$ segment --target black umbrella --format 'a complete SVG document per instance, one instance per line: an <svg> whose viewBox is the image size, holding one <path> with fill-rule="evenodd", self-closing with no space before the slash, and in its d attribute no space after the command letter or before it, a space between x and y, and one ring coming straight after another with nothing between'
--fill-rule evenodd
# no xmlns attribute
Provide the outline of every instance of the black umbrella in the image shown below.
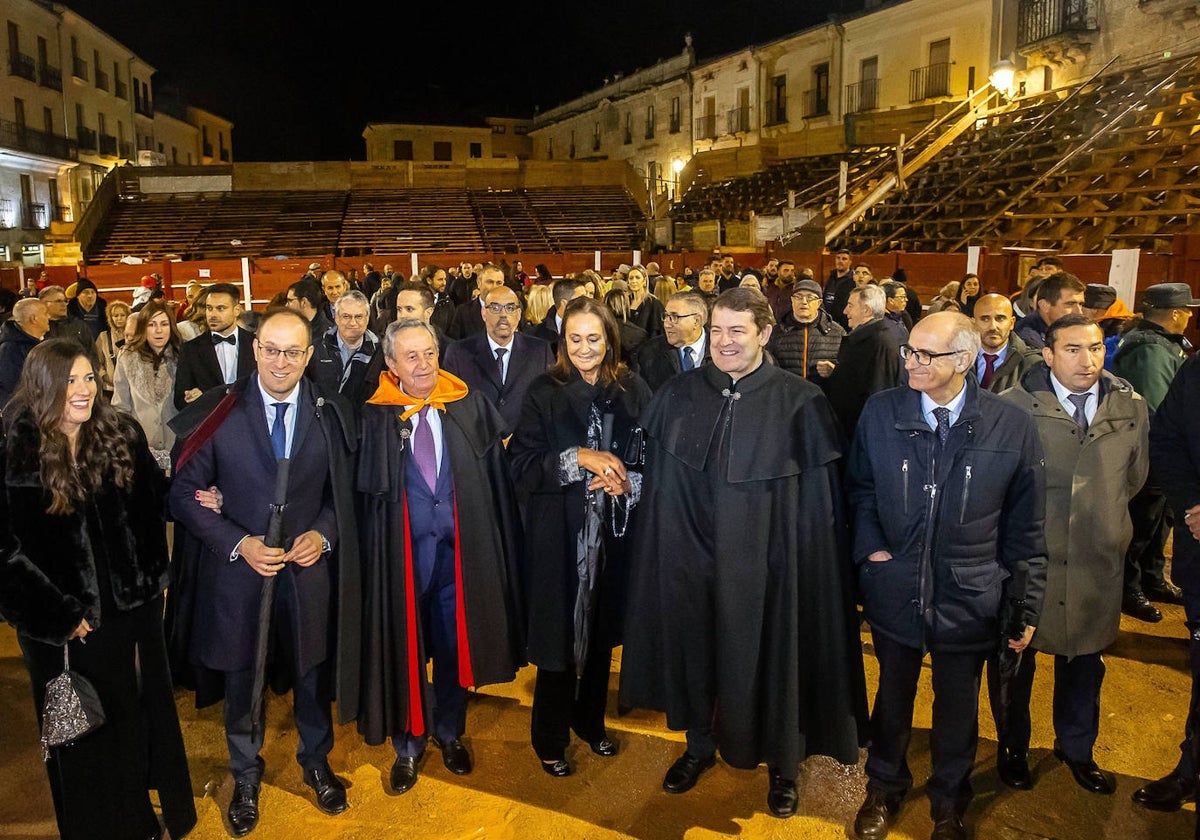
<svg viewBox="0 0 1200 840"><path fill-rule="evenodd" d="M274 591L278 575L264 578L260 599L257 635L254 656L254 676L251 700L251 714L252 738L262 737L265 725L263 710L265 690L268 653L270 645L270 628L274 597ZM265 546L273 548L283 548L286 538L284 525L289 467L290 459L284 458L277 461L277 474L270 517L264 539Z"/></svg>
<svg viewBox="0 0 1200 840"><path fill-rule="evenodd" d="M998 708L996 718L998 741L1002 746L1007 744L1011 705L1011 683L1019 671L1024 651L1013 650L1008 643L1023 638L1026 629L1025 614L1025 601L1006 598L1001 617L1001 626L1002 630L997 654L998 694ZM1014 586L1018 583L1017 578L1021 573L1017 571L1009 583ZM1025 586L1021 585L1019 591L1023 591Z"/></svg>

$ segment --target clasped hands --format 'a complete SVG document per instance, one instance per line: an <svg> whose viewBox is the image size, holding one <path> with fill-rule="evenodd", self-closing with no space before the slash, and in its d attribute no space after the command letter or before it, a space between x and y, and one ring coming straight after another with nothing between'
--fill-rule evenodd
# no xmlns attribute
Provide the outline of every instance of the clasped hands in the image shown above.
<svg viewBox="0 0 1200 840"><path fill-rule="evenodd" d="M297 537L290 550L285 552L282 548L267 547L262 537L248 536L242 540L237 549L239 555L259 574L265 577L275 576L283 567L284 563L293 562L302 567L312 566L321 556L324 548L324 540L320 533L312 529ZM195 498L202 506L218 514L222 511L223 496L216 486L212 486L207 490L196 491Z"/></svg>
<svg viewBox="0 0 1200 840"><path fill-rule="evenodd" d="M594 476L588 485L588 491L603 489L606 494L614 496L630 493L632 488L623 462L611 453L580 447L577 451L577 461L580 468L591 472Z"/></svg>

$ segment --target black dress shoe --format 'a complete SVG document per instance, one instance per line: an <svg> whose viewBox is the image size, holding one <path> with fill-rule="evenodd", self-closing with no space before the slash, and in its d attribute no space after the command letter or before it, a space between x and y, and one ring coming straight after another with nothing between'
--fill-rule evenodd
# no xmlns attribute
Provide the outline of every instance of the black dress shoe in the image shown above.
<svg viewBox="0 0 1200 840"><path fill-rule="evenodd" d="M900 808L903 796L885 794L874 791L868 791L866 799L856 815L854 826L855 836L861 840L880 840L887 836L891 825Z"/></svg>
<svg viewBox="0 0 1200 840"><path fill-rule="evenodd" d="M1162 613L1152 605L1144 593L1139 591L1131 594L1127 593L1122 599L1122 612L1130 616L1149 623L1156 623L1162 620Z"/></svg>
<svg viewBox="0 0 1200 840"><path fill-rule="evenodd" d="M316 794L316 806L326 814L333 815L339 814L346 810L347 806L346 789L327 764L321 768L305 770L303 780Z"/></svg>
<svg viewBox="0 0 1200 840"><path fill-rule="evenodd" d="M259 784L248 781L238 781L235 786L235 790L228 809L228 815L233 835L237 837L242 837L248 834L256 828L259 818L258 802L259 796Z"/></svg>
<svg viewBox="0 0 1200 840"><path fill-rule="evenodd" d="M930 840L965 840L967 835L961 816L951 814L936 818Z"/></svg>
<svg viewBox="0 0 1200 840"><path fill-rule="evenodd" d="M1197 801L1197 786L1195 780L1172 773L1165 777L1142 786L1132 796L1133 801L1149 809L1166 812L1178 812L1184 803Z"/></svg>
<svg viewBox="0 0 1200 840"><path fill-rule="evenodd" d="M1148 587L1143 587L1143 593L1148 601L1178 605L1183 605L1183 594L1181 589L1165 579L1162 584Z"/></svg>
<svg viewBox="0 0 1200 840"><path fill-rule="evenodd" d="M662 787L667 793L680 794L692 789L702 773L715 765L715 756L699 758L686 752L670 767L664 778Z"/></svg>
<svg viewBox="0 0 1200 840"><path fill-rule="evenodd" d="M606 737L596 741L590 742L589 746L593 753L605 757L611 757L617 755L619 748L618 743Z"/></svg>
<svg viewBox="0 0 1200 840"><path fill-rule="evenodd" d="M1090 792L1107 795L1115 794L1116 788L1116 782L1113 774L1099 768L1093 760L1081 761L1074 761L1056 747L1053 754L1070 769L1075 780L1079 786Z"/></svg>
<svg viewBox="0 0 1200 840"><path fill-rule="evenodd" d="M1006 786L1018 790L1030 790L1033 785L1033 779L1027 762L1027 752L1014 752L1002 747L998 750L997 761L997 769L1000 779Z"/></svg>
<svg viewBox="0 0 1200 840"><path fill-rule="evenodd" d="M543 771L552 776L561 778L571 775L572 771L571 765L564 759L560 759L552 762L540 761Z"/></svg>
<svg viewBox="0 0 1200 840"><path fill-rule="evenodd" d="M446 742L435 742L442 752L443 762L446 769L456 775L465 775L470 773L473 768L471 757L461 739L456 739Z"/></svg>
<svg viewBox="0 0 1200 840"><path fill-rule="evenodd" d="M767 800L768 808L773 815L780 818L787 818L792 816L797 812L798 796L796 782L773 773L770 777L770 784Z"/></svg>
<svg viewBox="0 0 1200 840"><path fill-rule="evenodd" d="M397 758L390 772L390 785L396 793L404 793L411 789L416 783L418 778L418 766L420 757L402 756Z"/></svg>

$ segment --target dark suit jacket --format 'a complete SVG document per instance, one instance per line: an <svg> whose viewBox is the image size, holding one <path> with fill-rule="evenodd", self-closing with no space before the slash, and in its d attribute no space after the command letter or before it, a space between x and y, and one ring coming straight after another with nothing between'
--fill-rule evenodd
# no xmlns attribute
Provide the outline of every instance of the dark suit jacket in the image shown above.
<svg viewBox="0 0 1200 840"><path fill-rule="evenodd" d="M465 381L471 391L475 391L486 397L498 410L503 420L504 434L509 435L514 431L519 420L524 395L532 381L547 370L554 360L553 350L545 341L518 332L514 334L510 350L507 377L502 385L499 381L496 363L485 332L452 342L445 352L444 368Z"/></svg>
<svg viewBox="0 0 1200 840"><path fill-rule="evenodd" d="M641 346L636 355L637 371L653 391L657 391L667 381L677 374L682 373L682 363L679 349L670 345L664 334L649 339ZM711 363L711 344L706 340L703 358L699 360L697 366Z"/></svg>
<svg viewBox="0 0 1200 840"><path fill-rule="evenodd" d="M434 311L430 317L431 322L444 332L448 332L452 326L457 309L457 307L446 292L440 294L435 293Z"/></svg>
<svg viewBox="0 0 1200 840"><path fill-rule="evenodd" d="M557 352L557 347L559 334L557 329L556 314L556 310L552 308L541 322L526 331L526 334L546 342L551 346L552 351Z"/></svg>
<svg viewBox="0 0 1200 840"><path fill-rule="evenodd" d="M175 383L174 402L176 408L182 410L186 404L183 393L193 388L205 391L225 384L210 333L206 331L181 345ZM255 370L252 342L254 335L238 326L238 355L236 379L242 378Z"/></svg>
<svg viewBox="0 0 1200 840"><path fill-rule="evenodd" d="M482 308L478 300L471 300L457 307L450 327L447 331L450 337L455 340L464 338L485 331L486 327L482 317Z"/></svg>

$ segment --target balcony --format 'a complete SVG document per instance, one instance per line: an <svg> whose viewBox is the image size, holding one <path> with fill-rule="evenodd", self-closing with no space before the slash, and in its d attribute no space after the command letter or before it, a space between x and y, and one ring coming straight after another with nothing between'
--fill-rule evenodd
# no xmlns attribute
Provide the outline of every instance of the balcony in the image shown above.
<svg viewBox="0 0 1200 840"><path fill-rule="evenodd" d="M209 142L204 142L202 145L202 157L213 158L213 145Z"/></svg>
<svg viewBox="0 0 1200 840"><path fill-rule="evenodd" d="M738 108L730 109L727 113L727 133L732 134L750 131L750 111L749 106L743 106Z"/></svg>
<svg viewBox="0 0 1200 840"><path fill-rule="evenodd" d="M29 128L10 121L0 120L0 146L16 149L27 152L65 160L78 160L78 155L73 143L67 138Z"/></svg>
<svg viewBox="0 0 1200 840"><path fill-rule="evenodd" d="M949 96L950 63L937 63L910 70L909 93L909 102L913 103L933 98Z"/></svg>
<svg viewBox="0 0 1200 840"><path fill-rule="evenodd" d="M119 79L115 79L114 95L119 98L127 100L128 98L128 90L127 83Z"/></svg>
<svg viewBox="0 0 1200 840"><path fill-rule="evenodd" d="M788 120L787 113L786 102L776 102L772 101L766 103L766 125L770 126L786 124Z"/></svg>
<svg viewBox="0 0 1200 840"><path fill-rule="evenodd" d="M71 217L70 208L58 203L50 203L50 222L66 223L71 221Z"/></svg>
<svg viewBox="0 0 1200 840"><path fill-rule="evenodd" d="M86 127L80 126L77 130L77 139L79 150L84 151L95 152L97 149L97 135L95 131Z"/></svg>
<svg viewBox="0 0 1200 840"><path fill-rule="evenodd" d="M139 101L135 103L135 112L140 115L153 118L154 114L154 110L148 98Z"/></svg>
<svg viewBox="0 0 1200 840"><path fill-rule="evenodd" d="M46 204L29 202L22 205L22 226L26 229L45 229L48 225Z"/></svg>
<svg viewBox="0 0 1200 840"><path fill-rule="evenodd" d="M806 119L830 115L830 111L829 94L828 89L814 89L805 92L803 97L805 114L804 115Z"/></svg>
<svg viewBox="0 0 1200 840"><path fill-rule="evenodd" d="M877 109L879 105L879 92L880 78L867 78L857 83L846 86L846 96L845 109L847 114L853 114Z"/></svg>
<svg viewBox="0 0 1200 840"><path fill-rule="evenodd" d="M1055 36L1089 32L1097 29L1088 0L1020 0L1018 7L1018 47L1023 47Z"/></svg>
<svg viewBox="0 0 1200 840"><path fill-rule="evenodd" d="M104 134L99 134L99 151L101 156L117 158L118 148L118 142L115 136Z"/></svg>
<svg viewBox="0 0 1200 840"><path fill-rule="evenodd" d="M716 114L709 114L696 118L695 123L695 138L699 140L710 139L716 139L717 135L716 126Z"/></svg>
<svg viewBox="0 0 1200 840"><path fill-rule="evenodd" d="M35 63L33 57L18 53L13 53L10 58L10 75L19 77L36 82Z"/></svg>
<svg viewBox="0 0 1200 840"><path fill-rule="evenodd" d="M63 88L62 85L62 73L60 68L44 64L39 65L39 74L40 86L61 92Z"/></svg>
<svg viewBox="0 0 1200 840"><path fill-rule="evenodd" d="M95 72L95 87L100 90L109 91L109 77L107 73L97 68Z"/></svg>
<svg viewBox="0 0 1200 840"><path fill-rule="evenodd" d="M15 218L12 199L0 199L0 229L10 229L14 226Z"/></svg>
<svg viewBox="0 0 1200 840"><path fill-rule="evenodd" d="M86 82L89 78L88 67L87 61L77 56L73 56L73 76Z"/></svg>
<svg viewBox="0 0 1200 840"><path fill-rule="evenodd" d="M670 120L669 131L670 134L678 134L681 130L681 117L678 115L673 115Z"/></svg>
<svg viewBox="0 0 1200 840"><path fill-rule="evenodd" d="M134 151L133 144L129 141L122 141L119 143L120 157L127 160L132 160Z"/></svg>
<svg viewBox="0 0 1200 840"><path fill-rule="evenodd" d="M231 157L230 150L226 148L221 148L219 151L219 158L222 162L229 163Z"/></svg>

